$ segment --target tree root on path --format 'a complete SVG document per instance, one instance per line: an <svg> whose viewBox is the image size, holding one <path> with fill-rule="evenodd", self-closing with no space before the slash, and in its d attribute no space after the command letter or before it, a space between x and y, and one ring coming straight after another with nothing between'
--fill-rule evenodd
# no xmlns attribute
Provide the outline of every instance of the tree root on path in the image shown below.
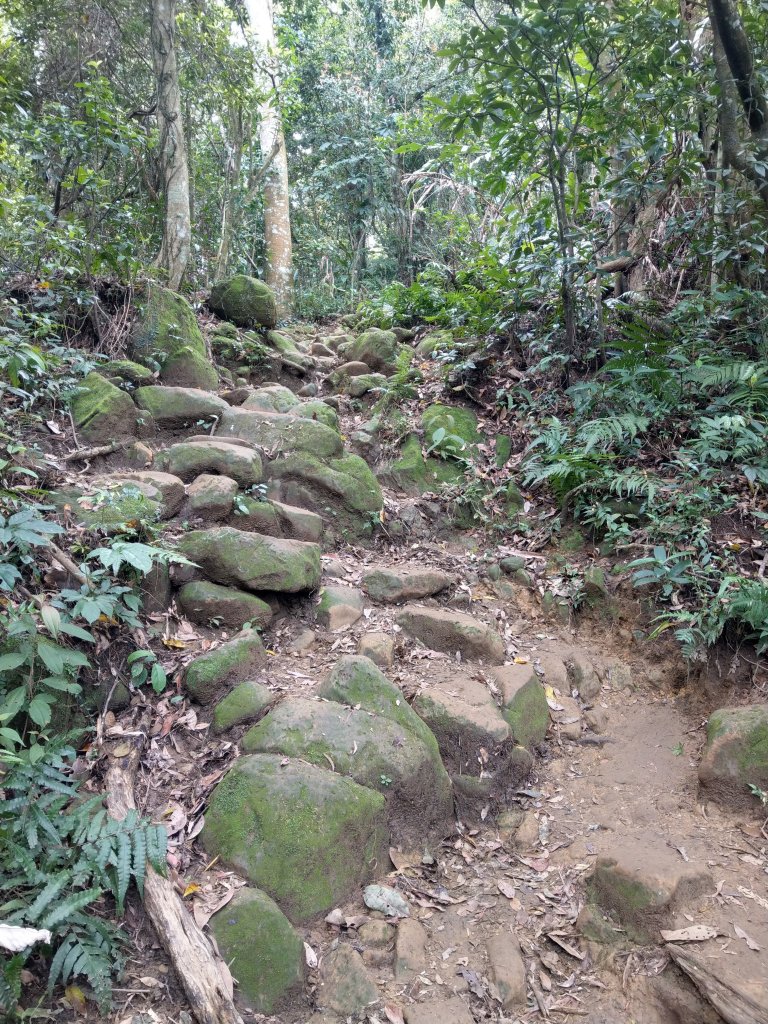
<svg viewBox="0 0 768 1024"><path fill-rule="evenodd" d="M184 905L170 879L161 876L147 862L144 889L144 906L159 940L169 957L189 1003L190 1011L200 1024L244 1024L233 1002L232 979L227 967L218 957L208 940ZM111 752L109 740L104 746L109 760L105 782L109 814L116 820L122 820L130 810L135 809L134 780L144 740L142 734L130 736L131 752L125 756L117 757ZM119 742L124 745L126 738L121 736Z"/></svg>

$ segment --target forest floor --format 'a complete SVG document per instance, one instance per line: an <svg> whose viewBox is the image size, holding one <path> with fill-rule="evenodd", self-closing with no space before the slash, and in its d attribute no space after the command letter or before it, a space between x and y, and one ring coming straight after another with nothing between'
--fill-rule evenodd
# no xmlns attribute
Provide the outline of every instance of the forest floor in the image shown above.
<svg viewBox="0 0 768 1024"><path fill-rule="evenodd" d="M448 572L454 584L438 600L439 606L470 613L502 633L508 661L529 662L541 670L547 685L552 722L527 785L515 793L505 814L474 827L459 826L432 858L395 850L377 880L408 896L410 922L397 928L356 899L303 931L311 968L305 996L274 1017L243 1010L244 1021L321 1024L348 1018L378 1024L455 1024L583 1020L589 1024L711 1024L723 1019L673 962L673 943L662 943L658 930L706 926L714 937L687 945L727 991L746 993L759 1007L753 1021L768 1021L768 842L759 811L727 811L699 802L697 767L713 698L686 669L671 642L642 640L646 614L617 575L611 609L583 610L563 622L544 615L539 592L488 579L483 566L511 552L526 559L536 580L556 586L564 571L564 556L534 532L506 538L484 524L463 532L445 528L444 508L436 494L414 498L386 487L384 526L372 548L347 544L323 557L323 583L356 587L372 567L435 568ZM205 708L137 695L128 709L103 721L113 735L129 731L151 705L151 739L136 788L140 809L170 827L170 862L178 888L201 925L228 902L243 880L208 857L194 842L203 825L207 798L238 752L239 729L214 737ZM315 597L287 606L264 636L272 657L255 677L279 695L309 696L342 654L356 654L362 635L384 632L394 640L394 664L386 673L408 699L463 671L494 689L486 673L407 639L395 623L397 608L367 602L361 619L332 633L316 623ZM137 902L125 919L132 950L110 1020L124 1024L189 1022L189 1009ZM380 997L367 1011L345 1017L316 1010L344 980L323 972L324 959L339 943L356 949ZM154 617L166 662L172 656L179 667L228 634L197 626L172 613ZM518 936L525 970L527 1007L504 1011L501 997L514 956L492 944L510 933ZM659 893L653 914L634 914L630 889L637 882ZM369 412L341 403L341 434L352 438ZM768 687L758 675L733 701L766 701ZM63 1001L53 1011L57 1020L97 1019ZM598 862L608 877L598 903L587 892ZM567 555L569 566L593 562L594 550ZM584 668L581 690L565 667L575 663ZM415 404L434 400L436 385L427 384ZM392 523L407 524L394 539ZM97 461L83 475L100 471Z"/></svg>

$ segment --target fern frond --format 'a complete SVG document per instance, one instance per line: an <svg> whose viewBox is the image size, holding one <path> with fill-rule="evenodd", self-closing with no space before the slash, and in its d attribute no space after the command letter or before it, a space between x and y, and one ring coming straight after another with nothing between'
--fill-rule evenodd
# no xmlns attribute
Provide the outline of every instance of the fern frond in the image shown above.
<svg viewBox="0 0 768 1024"><path fill-rule="evenodd" d="M606 449L615 444L633 440L637 435L646 431L650 422L648 417L639 415L635 413L626 413L591 420L582 425L577 433L576 440L584 445L584 450L587 454L598 447Z"/></svg>
<svg viewBox="0 0 768 1024"><path fill-rule="evenodd" d="M28 921L33 924L38 923L40 919L40 915L47 909L52 902L67 885L71 883L71 872L65 872L60 875L52 879L48 883L33 902L26 912L25 916Z"/></svg>

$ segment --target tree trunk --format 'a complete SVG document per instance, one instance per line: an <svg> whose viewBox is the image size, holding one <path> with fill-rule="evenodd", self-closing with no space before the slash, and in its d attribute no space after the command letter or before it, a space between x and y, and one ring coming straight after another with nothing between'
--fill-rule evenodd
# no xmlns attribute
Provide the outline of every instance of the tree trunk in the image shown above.
<svg viewBox="0 0 768 1024"><path fill-rule="evenodd" d="M161 248L156 261L167 273L168 286L177 291L189 261L191 245L191 227L188 166L182 119L179 83L174 40L175 34L175 0L151 0L151 45L157 92L157 112L160 135L159 151L164 203L163 234Z"/></svg>
<svg viewBox="0 0 768 1024"><path fill-rule="evenodd" d="M256 78L263 97L258 106L260 147L263 161L269 161L264 180L264 213L266 266L266 281L275 293L278 317L283 318L291 315L293 307L293 272L287 155L277 92L279 83L275 62L276 44L271 0L245 0L256 59Z"/></svg>
<svg viewBox="0 0 768 1024"><path fill-rule="evenodd" d="M232 129L232 136L227 155L227 163L225 171L225 193L222 205L222 215L220 237L215 273L215 281L223 280L227 275L235 224L238 186L240 179L243 145L242 111L239 106L232 113L231 119Z"/></svg>

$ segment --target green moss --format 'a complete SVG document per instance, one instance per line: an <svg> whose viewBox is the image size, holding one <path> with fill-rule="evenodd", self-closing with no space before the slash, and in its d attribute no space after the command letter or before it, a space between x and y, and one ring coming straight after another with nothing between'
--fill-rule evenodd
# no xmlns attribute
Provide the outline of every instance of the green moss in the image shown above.
<svg viewBox="0 0 768 1024"><path fill-rule="evenodd" d="M304 971L304 952L302 940L274 902L264 893L257 889L247 887L238 891L232 900L211 918L209 925L222 955L238 983L238 993L252 1009L262 1013L271 1013L293 993L298 993L303 983Z"/></svg>
<svg viewBox="0 0 768 1024"><path fill-rule="evenodd" d="M340 347L339 352L346 361L358 361L366 363L373 372L392 373L396 367L398 358L401 352L410 351L406 346L402 345L391 331L384 331L373 328L363 333L356 339Z"/></svg>
<svg viewBox="0 0 768 1024"><path fill-rule="evenodd" d="M139 408L149 413L158 424L172 427L190 425L200 420L205 420L209 423L216 422L227 406L218 396L197 389L171 386L141 386L135 391L134 398Z"/></svg>
<svg viewBox="0 0 768 1024"><path fill-rule="evenodd" d="M384 796L347 779L310 765L284 761L280 755L252 755L239 758L212 794L201 839L210 854L220 856L274 898L292 922L303 922L343 901L370 879L377 864L383 864L387 840Z"/></svg>
<svg viewBox="0 0 768 1024"><path fill-rule="evenodd" d="M147 383L151 381L153 376L152 371L143 365L126 359L127 360L116 360L101 364L97 369L100 374L109 377L118 377L132 385L137 386L142 383Z"/></svg>
<svg viewBox="0 0 768 1024"><path fill-rule="evenodd" d="M401 450L400 458L393 463L386 472L386 476L393 481L395 485L409 493L420 493L438 490L442 484L457 484L463 479L464 467L458 462L429 457L425 459L422 453L421 443L417 435L412 434L405 441Z"/></svg>
<svg viewBox="0 0 768 1024"><path fill-rule="evenodd" d="M422 414L422 425L427 441L431 442L435 431L441 428L445 430L446 434L458 437L470 448L480 442L482 438L478 430L478 423L477 418L471 410L461 407L447 406L437 403L427 407Z"/></svg>
<svg viewBox="0 0 768 1024"><path fill-rule="evenodd" d="M294 341L286 335L281 332L275 331L269 331L267 335L267 339L274 349L284 355L299 355L299 350Z"/></svg>
<svg viewBox="0 0 768 1024"><path fill-rule="evenodd" d="M247 275L236 275L227 281L219 282L212 288L208 305L216 315L239 326L246 327L260 326L270 328L276 324L276 305L273 292L265 283Z"/></svg>
<svg viewBox="0 0 768 1024"><path fill-rule="evenodd" d="M184 297L166 288L153 285L144 314L139 323L132 339L132 350L141 358L154 361L160 366L160 377L166 383L177 386L199 388L212 391L217 389L218 379L215 370L208 360L206 346L193 309Z"/></svg>
<svg viewBox="0 0 768 1024"><path fill-rule="evenodd" d="M332 429L337 432L339 431L339 424L338 415L336 411L324 402L320 400L304 401L293 410L294 414L299 416L317 421Z"/></svg>
<svg viewBox="0 0 768 1024"><path fill-rule="evenodd" d="M506 435L500 435L496 437L495 454L495 460L497 468L502 468L506 463L511 455L512 447L512 442L510 437Z"/></svg>
<svg viewBox="0 0 768 1024"><path fill-rule="evenodd" d="M288 414L269 413L241 408L231 408L223 412L218 430L219 435L242 438L261 447L285 454L293 452L304 453L320 459L340 457L343 451L343 444L337 431L324 423L292 413Z"/></svg>
<svg viewBox="0 0 768 1024"><path fill-rule="evenodd" d="M164 455L163 461L171 474L189 482L203 474L218 474L233 479L242 487L250 487L262 481L263 469L260 455L249 447L242 447L226 442L214 440L208 441L183 442L172 446Z"/></svg>
<svg viewBox="0 0 768 1024"><path fill-rule="evenodd" d="M53 505L60 511L68 510L78 524L88 529L98 529L110 533L124 531L127 523L135 522L148 524L155 522L160 518L161 504L145 496L137 487L127 482L121 485L114 485L106 489L89 494L84 494L76 488L70 488L50 493L48 497Z"/></svg>
<svg viewBox="0 0 768 1024"><path fill-rule="evenodd" d="M503 715L510 727L515 742L529 749L543 742L546 736L549 722L549 712L544 689L536 677L532 676L530 680L517 690L509 705L504 708Z"/></svg>
<svg viewBox="0 0 768 1024"><path fill-rule="evenodd" d="M707 731L707 746L716 739L727 734L732 734L733 756L745 786L750 783L765 788L768 784L768 707L726 708L717 710L710 716Z"/></svg>
<svg viewBox="0 0 768 1024"><path fill-rule="evenodd" d="M288 413L301 403L291 390L281 385L270 385L258 389L251 394L241 408L280 413Z"/></svg>
<svg viewBox="0 0 768 1024"><path fill-rule="evenodd" d="M206 703L212 700L223 683L239 681L244 676L250 674L255 666L263 663L264 651L260 636L254 630L246 630L233 639L197 658L188 664L186 671L186 688L193 698L201 703Z"/></svg>
<svg viewBox="0 0 768 1024"><path fill-rule="evenodd" d="M135 435L137 424L137 409L129 396L97 372L91 372L86 376L71 403L71 409L75 426L81 439L90 442L101 442L121 437Z"/></svg>
<svg viewBox="0 0 768 1024"><path fill-rule="evenodd" d="M274 591L292 593L317 589L321 576L320 549L316 544L264 536L222 526L188 533L179 541L178 548L204 572L211 581L252 591Z"/></svg>
<svg viewBox="0 0 768 1024"><path fill-rule="evenodd" d="M179 591L178 602L184 614L194 622L205 625L212 620L223 626L241 629L247 623L252 623L262 627L269 625L272 618L271 608L265 601L253 594L205 581L194 581L184 585Z"/></svg>
<svg viewBox="0 0 768 1024"><path fill-rule="evenodd" d="M246 681L236 686L229 694L215 705L213 720L213 732L218 733L223 732L236 725L252 720L264 711L274 700L274 694L266 687L254 681Z"/></svg>

